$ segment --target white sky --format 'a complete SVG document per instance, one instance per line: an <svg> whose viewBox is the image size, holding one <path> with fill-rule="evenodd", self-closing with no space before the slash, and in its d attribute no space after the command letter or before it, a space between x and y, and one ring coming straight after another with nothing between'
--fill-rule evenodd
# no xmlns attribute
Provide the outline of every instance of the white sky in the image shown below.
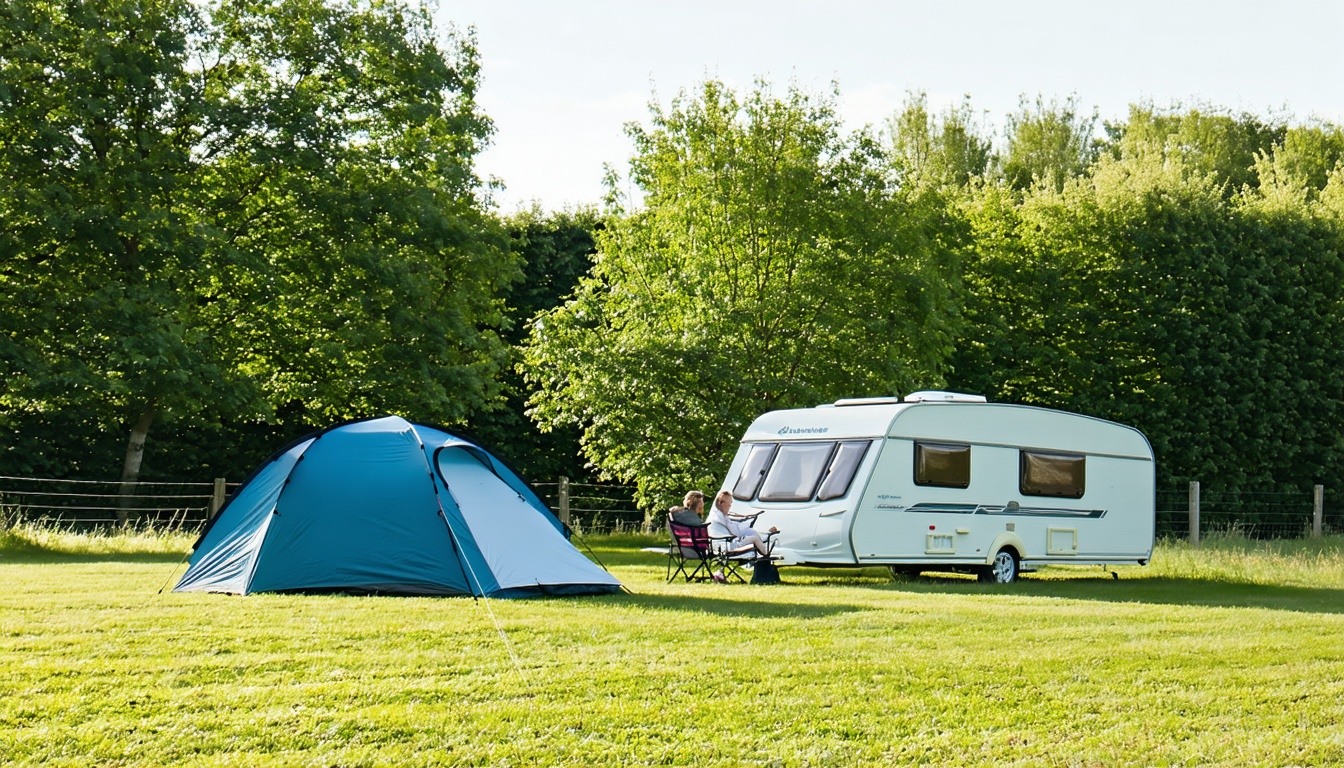
<svg viewBox="0 0 1344 768"><path fill-rule="evenodd" d="M997 132L1023 96L1062 100L1076 94L1083 109L1097 108L1103 120L1124 120L1129 103L1204 105L1303 122L1313 117L1344 125L1344 0L827 0L664 0L437 0L439 26L475 27L483 77L478 103L497 128L490 147L478 159L478 172L506 184L495 200L505 214L536 202L549 211L600 202L604 162L624 175L632 149L622 130L627 121L647 122L651 98L665 105L678 93L713 77L743 91L759 76L770 79L779 94L793 80L809 93L822 94L838 82L840 111L850 127L879 123L900 108L908 91L926 91L932 111L939 112L967 96Z"/></svg>

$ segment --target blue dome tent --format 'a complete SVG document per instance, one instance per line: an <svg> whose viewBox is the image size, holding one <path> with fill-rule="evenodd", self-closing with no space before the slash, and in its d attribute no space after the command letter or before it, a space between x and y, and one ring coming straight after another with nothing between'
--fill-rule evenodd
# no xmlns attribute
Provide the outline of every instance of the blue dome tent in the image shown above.
<svg viewBox="0 0 1344 768"><path fill-rule="evenodd" d="M299 439L260 466L211 521L196 544L186 572L174 590L247 594L257 592L322 591L417 595L468 595L498 597L607 593L622 589L618 580L583 556L565 537L562 525L521 479L481 447L439 430L391 416L345 423Z"/></svg>

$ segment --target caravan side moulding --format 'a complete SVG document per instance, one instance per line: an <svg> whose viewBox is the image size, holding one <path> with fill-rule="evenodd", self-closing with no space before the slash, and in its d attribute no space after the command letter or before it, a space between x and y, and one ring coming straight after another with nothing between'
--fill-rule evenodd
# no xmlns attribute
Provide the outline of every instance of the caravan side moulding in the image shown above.
<svg viewBox="0 0 1344 768"><path fill-rule="evenodd" d="M757 527L779 527L775 552L785 564L820 566L888 565L895 573L940 570L975 572L984 580L1011 582L1022 572L1048 564L1145 565L1151 557L1155 530L1155 463L1150 443L1137 429L1096 418L1043 408L985 402L983 397L944 392L919 392L904 398L853 398L822 407L765 412L748 428L723 484L738 501L733 512L761 513Z"/></svg>

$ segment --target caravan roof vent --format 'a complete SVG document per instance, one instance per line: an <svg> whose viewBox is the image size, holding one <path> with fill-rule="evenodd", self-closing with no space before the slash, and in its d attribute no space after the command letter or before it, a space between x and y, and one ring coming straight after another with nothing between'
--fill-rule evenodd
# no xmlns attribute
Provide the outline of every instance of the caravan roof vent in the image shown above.
<svg viewBox="0 0 1344 768"><path fill-rule="evenodd" d="M840 407L849 406L877 405L888 404L898 404L902 401L897 397L871 397L867 398L852 398L842 399L835 401L834 406Z"/></svg>
<svg viewBox="0 0 1344 768"><path fill-rule="evenodd" d="M910 393L903 400L908 403L919 402L957 402L984 403L988 401L984 396L944 391L929 390Z"/></svg>

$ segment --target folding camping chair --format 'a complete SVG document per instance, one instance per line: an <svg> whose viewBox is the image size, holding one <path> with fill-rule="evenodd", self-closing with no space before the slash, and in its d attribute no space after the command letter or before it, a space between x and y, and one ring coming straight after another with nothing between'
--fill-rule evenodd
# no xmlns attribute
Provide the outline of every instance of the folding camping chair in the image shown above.
<svg viewBox="0 0 1344 768"><path fill-rule="evenodd" d="M667 522L670 539L667 582L671 582L679 575L684 576L687 582L709 580L711 576L711 567L715 564L717 555L715 544L710 538L707 524L693 525L675 522L669 514Z"/></svg>
<svg viewBox="0 0 1344 768"><path fill-rule="evenodd" d="M734 547L732 543L734 539L730 532L718 524L709 523L710 532L709 536L714 552L714 562L726 582L735 580L739 583L746 583L747 579L741 574L742 567L753 569L762 562L769 562L775 559L771 553L773 549L775 532L761 534L768 550L764 554L760 553L753 544L745 544ZM742 517L750 525L754 525L757 515Z"/></svg>

